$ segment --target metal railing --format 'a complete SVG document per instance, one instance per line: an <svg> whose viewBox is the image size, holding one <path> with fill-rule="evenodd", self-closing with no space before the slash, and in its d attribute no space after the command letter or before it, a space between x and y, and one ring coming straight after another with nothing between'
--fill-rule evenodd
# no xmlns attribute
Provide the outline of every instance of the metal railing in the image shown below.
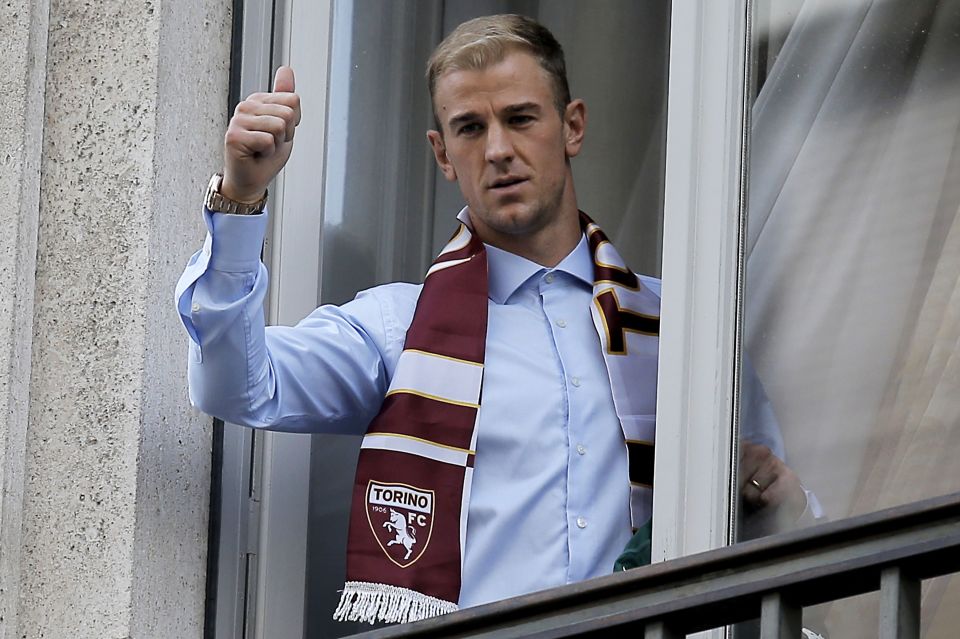
<svg viewBox="0 0 960 639"><path fill-rule="evenodd" d="M366 639L409 638L537 638L633 636L648 639L674 639L696 632L759 618L761 639L799 639L802 608L880 590L880 610L877 636L881 639L917 639L920 634L920 580L960 571L960 493L959 493L735 545L559 588L473 608L429 620L375 630L355 637Z"/></svg>

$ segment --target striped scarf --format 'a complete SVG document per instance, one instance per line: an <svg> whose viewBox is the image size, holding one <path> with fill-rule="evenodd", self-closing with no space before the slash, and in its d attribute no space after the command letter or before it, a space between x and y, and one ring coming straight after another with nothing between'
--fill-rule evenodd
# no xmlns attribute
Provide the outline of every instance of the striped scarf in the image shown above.
<svg viewBox="0 0 960 639"><path fill-rule="evenodd" d="M347 578L335 620L401 622L414 621L457 610L481 401L488 305L487 260L483 243L463 224L428 270L396 369L380 412L371 423L362 442L353 492L347 555ZM643 286L596 224L581 212L581 225L587 236L594 264L594 295L591 312L602 347L615 406L623 431L629 464L631 521L635 530L647 522L651 516L656 373L659 326L659 297Z"/></svg>

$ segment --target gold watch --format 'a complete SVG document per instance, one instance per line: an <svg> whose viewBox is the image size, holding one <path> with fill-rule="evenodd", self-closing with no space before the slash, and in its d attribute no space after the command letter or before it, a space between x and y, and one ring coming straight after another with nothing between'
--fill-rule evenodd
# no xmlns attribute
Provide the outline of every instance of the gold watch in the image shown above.
<svg viewBox="0 0 960 639"><path fill-rule="evenodd" d="M261 213L264 209L267 201L267 192L265 192L263 197L258 201L251 203L246 203L235 201L224 196L220 193L223 177L223 173L217 173L212 176L207 189L204 201L205 207L214 212L241 215L252 215Z"/></svg>

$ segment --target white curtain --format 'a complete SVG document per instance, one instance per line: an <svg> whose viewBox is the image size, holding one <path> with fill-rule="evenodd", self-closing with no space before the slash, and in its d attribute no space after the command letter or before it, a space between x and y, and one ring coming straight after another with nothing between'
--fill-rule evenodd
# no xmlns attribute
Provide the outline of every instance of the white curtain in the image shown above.
<svg viewBox="0 0 960 639"><path fill-rule="evenodd" d="M782 428L790 462L834 519L960 490L960 96L960 0L805 0L754 105L751 142L745 345L767 390ZM959 596L945 581L924 588L926 637L956 637L956 607L935 603ZM849 629L834 613L835 636L871 636L853 631L864 617L852 614Z"/></svg>

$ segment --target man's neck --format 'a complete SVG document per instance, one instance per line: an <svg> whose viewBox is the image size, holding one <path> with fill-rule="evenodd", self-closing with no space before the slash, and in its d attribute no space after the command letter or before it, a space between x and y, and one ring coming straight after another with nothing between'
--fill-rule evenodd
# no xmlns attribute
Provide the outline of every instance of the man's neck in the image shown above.
<svg viewBox="0 0 960 639"><path fill-rule="evenodd" d="M498 234L494 237L480 237L484 242L501 249L520 256L545 267L552 268L561 262L577 245L582 235L578 216L571 215L563 220L563 224L556 224L535 234L522 236Z"/></svg>

